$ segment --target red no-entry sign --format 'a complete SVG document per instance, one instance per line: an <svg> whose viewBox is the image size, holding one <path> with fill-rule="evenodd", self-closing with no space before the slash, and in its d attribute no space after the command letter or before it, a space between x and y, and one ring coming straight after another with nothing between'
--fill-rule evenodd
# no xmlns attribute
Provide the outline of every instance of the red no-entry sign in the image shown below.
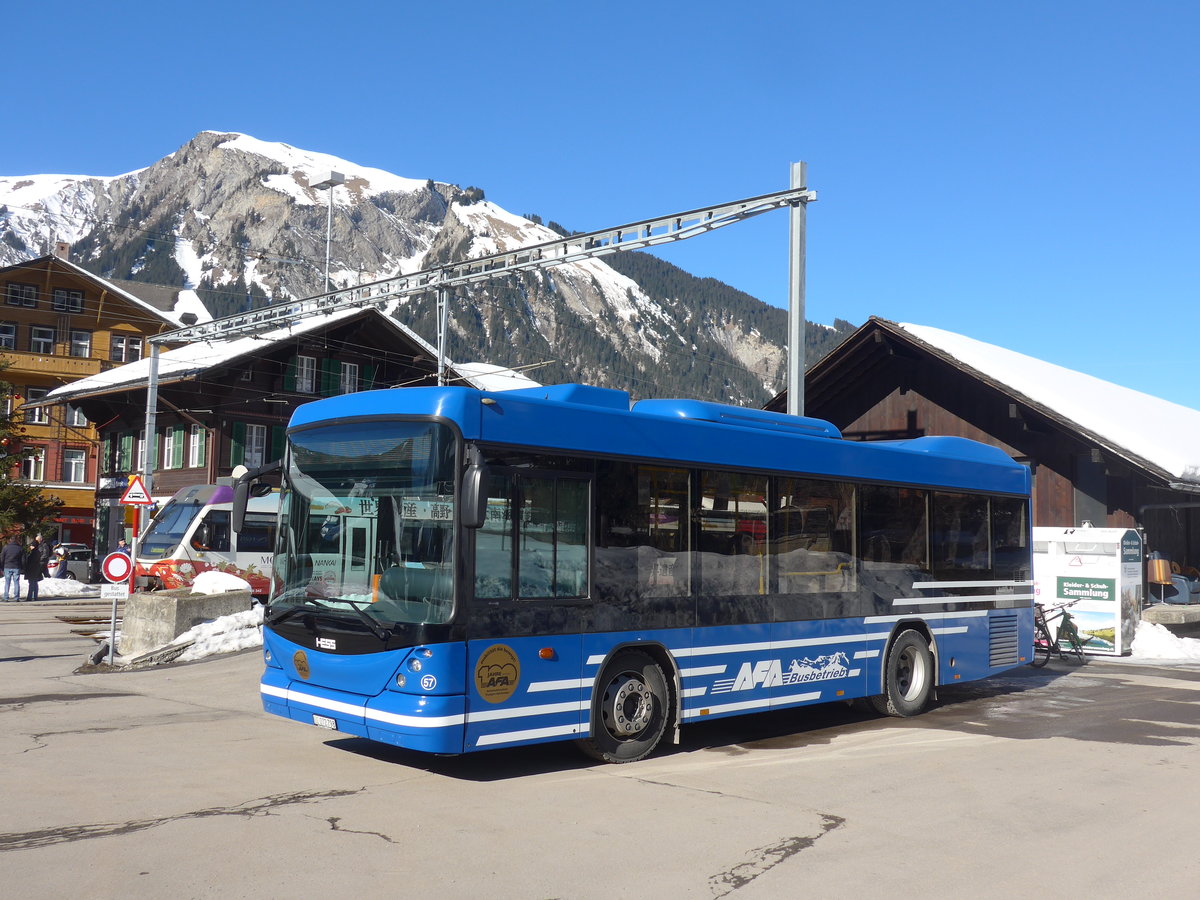
<svg viewBox="0 0 1200 900"><path fill-rule="evenodd" d="M127 581L133 566L131 558L128 554L116 551L105 556L101 565L102 573L107 580L113 583Z"/></svg>

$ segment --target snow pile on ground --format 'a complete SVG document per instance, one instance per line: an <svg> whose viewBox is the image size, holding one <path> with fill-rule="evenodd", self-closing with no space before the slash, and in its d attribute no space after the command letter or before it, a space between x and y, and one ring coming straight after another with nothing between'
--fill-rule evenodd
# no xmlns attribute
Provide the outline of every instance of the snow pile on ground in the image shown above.
<svg viewBox="0 0 1200 900"><path fill-rule="evenodd" d="M1137 627L1131 650L1131 659L1146 660L1200 661L1200 639L1178 637L1161 624L1140 621Z"/></svg>
<svg viewBox="0 0 1200 900"><path fill-rule="evenodd" d="M259 606L252 609L226 616L194 627L173 640L172 645L194 642L176 660L181 662L198 660L209 656L234 652L262 645L262 634L263 608Z"/></svg>
<svg viewBox="0 0 1200 900"><path fill-rule="evenodd" d="M44 578L39 582L39 600L67 597L77 597L95 594L99 594L100 589L98 585L88 585L72 579ZM20 598L23 602L28 594L28 584L25 578L21 576L20 583Z"/></svg>
<svg viewBox="0 0 1200 900"><path fill-rule="evenodd" d="M243 579L235 575L215 570L207 570L197 575L191 586L191 593L209 595L234 591L251 591L251 585Z"/></svg>

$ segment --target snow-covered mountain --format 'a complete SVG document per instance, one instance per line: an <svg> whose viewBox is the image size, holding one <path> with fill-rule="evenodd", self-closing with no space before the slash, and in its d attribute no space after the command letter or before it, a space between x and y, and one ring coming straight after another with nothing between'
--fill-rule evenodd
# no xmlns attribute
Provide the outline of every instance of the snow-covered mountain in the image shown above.
<svg viewBox="0 0 1200 900"><path fill-rule="evenodd" d="M332 188L331 280L338 288L556 238L557 231L488 203L480 189L406 178L327 155L237 134L208 131L147 168L112 177L49 175L0 178L0 265L46 254L57 240L71 243L71 260L103 276L193 287L217 317L257 305L316 294L323 290L329 190L312 188L332 170L344 174L345 184ZM529 374L543 382L575 380L628 389L638 396L682 395L759 405L783 385L786 314L710 279L696 279L651 256L624 253L538 272L509 276L459 292L452 307L450 357L511 365L544 364ZM432 298L411 298L398 314L423 337L435 338ZM817 346L838 336L826 330L815 332Z"/></svg>

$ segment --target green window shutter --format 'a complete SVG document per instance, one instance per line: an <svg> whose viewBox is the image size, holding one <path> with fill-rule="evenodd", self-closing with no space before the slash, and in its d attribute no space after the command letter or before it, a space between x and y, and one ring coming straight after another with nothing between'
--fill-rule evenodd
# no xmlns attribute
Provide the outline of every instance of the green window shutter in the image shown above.
<svg viewBox="0 0 1200 900"><path fill-rule="evenodd" d="M120 436L120 441L118 457L118 470L124 472L130 471L132 467L133 442L135 437L133 433L125 433Z"/></svg>
<svg viewBox="0 0 1200 900"><path fill-rule="evenodd" d="M288 392L294 392L296 389L296 378L298 366L297 356L293 356L285 363L284 382L284 390Z"/></svg>
<svg viewBox="0 0 1200 900"><path fill-rule="evenodd" d="M198 463L200 467L207 466L208 438L208 428L201 428L199 435L199 439L198 444L199 448L198 455Z"/></svg>
<svg viewBox="0 0 1200 900"><path fill-rule="evenodd" d="M280 425L271 426L270 445L270 454L267 461L273 461L281 459L284 453L285 437L285 427Z"/></svg>
<svg viewBox="0 0 1200 900"><path fill-rule="evenodd" d="M230 466L233 467L243 464L245 454L246 424L243 422L234 422L232 430L230 457Z"/></svg>
<svg viewBox="0 0 1200 900"><path fill-rule="evenodd" d="M361 390L372 390L375 386L375 382L379 369L379 365L366 365L361 370L360 378Z"/></svg>
<svg viewBox="0 0 1200 900"><path fill-rule="evenodd" d="M175 426L172 453L171 467L177 469L183 467L184 455L185 431L184 426Z"/></svg>
<svg viewBox="0 0 1200 900"><path fill-rule="evenodd" d="M320 391L321 395L326 397L333 396L339 393L340 379L340 364L335 360L324 358L321 362L321 378Z"/></svg>
<svg viewBox="0 0 1200 900"><path fill-rule="evenodd" d="M111 455L112 449L112 442L111 437L106 436L101 439L101 453L99 469L102 475L110 470L112 461Z"/></svg>

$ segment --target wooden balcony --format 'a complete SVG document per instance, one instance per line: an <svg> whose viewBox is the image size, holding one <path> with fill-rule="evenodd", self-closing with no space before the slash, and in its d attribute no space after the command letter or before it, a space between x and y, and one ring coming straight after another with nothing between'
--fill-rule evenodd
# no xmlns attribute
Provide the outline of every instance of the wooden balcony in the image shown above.
<svg viewBox="0 0 1200 900"><path fill-rule="evenodd" d="M5 372L9 380L19 380L20 375L51 375L73 380L97 374L107 367L104 360L92 357L87 358L52 355L43 355L5 349L0 351L0 355L11 365Z"/></svg>

